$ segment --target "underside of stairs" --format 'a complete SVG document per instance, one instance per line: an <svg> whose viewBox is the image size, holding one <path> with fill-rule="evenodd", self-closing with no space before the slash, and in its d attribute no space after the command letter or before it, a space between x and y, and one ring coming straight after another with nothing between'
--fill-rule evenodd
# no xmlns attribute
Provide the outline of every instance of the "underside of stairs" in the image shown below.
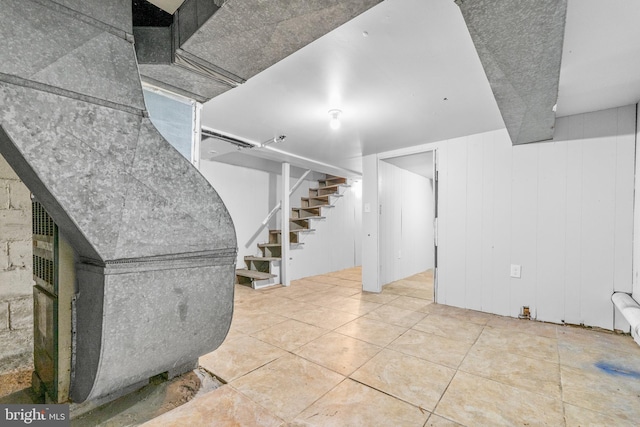
<svg viewBox="0 0 640 427"><path fill-rule="evenodd" d="M346 178L331 175L327 175L325 179L318 181L318 187L309 189L309 197L302 197L300 207L291 208L289 223L289 235L291 247L299 247L304 245L303 238L304 234L316 231L312 226L314 220L324 220L323 209L333 208L336 199L343 196L340 192L341 188L348 187ZM277 284L281 259L282 242L281 235L281 230L273 229L269 231L269 242L257 244L259 252L257 256L244 256L246 268L236 270L236 283L248 286L257 289Z"/></svg>

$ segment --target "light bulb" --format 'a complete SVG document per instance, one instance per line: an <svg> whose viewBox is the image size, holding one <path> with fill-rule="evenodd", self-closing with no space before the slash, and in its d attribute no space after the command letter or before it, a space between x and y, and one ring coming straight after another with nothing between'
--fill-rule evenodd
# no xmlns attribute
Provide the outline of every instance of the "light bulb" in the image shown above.
<svg viewBox="0 0 640 427"><path fill-rule="evenodd" d="M340 128L341 124L339 119L339 115L342 111L337 109L333 109L328 111L331 116L330 123L329 122L331 129L332 129L336 130Z"/></svg>

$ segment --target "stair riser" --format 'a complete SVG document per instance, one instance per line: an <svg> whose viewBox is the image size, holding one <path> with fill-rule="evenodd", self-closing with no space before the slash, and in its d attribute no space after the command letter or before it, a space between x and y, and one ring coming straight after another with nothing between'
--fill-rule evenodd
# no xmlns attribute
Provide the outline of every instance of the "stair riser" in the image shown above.
<svg viewBox="0 0 640 427"><path fill-rule="evenodd" d="M311 217L317 217L321 216L320 208L309 208L309 210L293 210L291 216L292 219L301 219Z"/></svg>
<svg viewBox="0 0 640 427"><path fill-rule="evenodd" d="M281 257L281 248L279 247L264 247L260 248L263 257Z"/></svg>

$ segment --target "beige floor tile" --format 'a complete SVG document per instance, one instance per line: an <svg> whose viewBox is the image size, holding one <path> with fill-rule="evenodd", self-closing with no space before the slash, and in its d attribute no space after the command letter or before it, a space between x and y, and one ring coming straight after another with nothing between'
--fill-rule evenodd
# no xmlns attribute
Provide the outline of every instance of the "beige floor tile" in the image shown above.
<svg viewBox="0 0 640 427"><path fill-rule="evenodd" d="M458 367L471 347L471 343L453 340L435 335L422 332L410 329L388 346L391 349L429 361L454 368Z"/></svg>
<svg viewBox="0 0 640 427"><path fill-rule="evenodd" d="M301 284L297 284L293 283L289 286L281 286L270 287L260 292L268 294L273 294L281 297L292 298L298 297L312 293L318 291L309 286L304 286Z"/></svg>
<svg viewBox="0 0 640 427"><path fill-rule="evenodd" d="M335 285L332 289L325 291L324 292L334 295L346 297L350 297L361 293L361 289L359 288L358 288L339 286Z"/></svg>
<svg viewBox="0 0 640 427"><path fill-rule="evenodd" d="M229 427L244 426L254 426L275 427L283 425L283 420L275 416L240 393L227 386L223 386L191 401L144 424L145 427L168 427L201 426Z"/></svg>
<svg viewBox="0 0 640 427"><path fill-rule="evenodd" d="M483 326L466 321L453 317L434 314L430 314L413 326L414 329L451 339L474 343L483 330Z"/></svg>
<svg viewBox="0 0 640 427"><path fill-rule="evenodd" d="M288 318L264 311L258 310L235 309L232 320L231 330L235 332L239 332L243 334L250 334L270 327L287 320Z"/></svg>
<svg viewBox="0 0 640 427"><path fill-rule="evenodd" d="M437 407L435 413L464 425L473 426L512 426L537 425L560 426L564 425L562 402L556 399L533 393L459 371L455 376Z"/></svg>
<svg viewBox="0 0 640 427"><path fill-rule="evenodd" d="M636 427L638 424L637 420L627 420L613 416L603 414L569 404L564 404L566 424L567 427L601 427L605 426L626 427Z"/></svg>
<svg viewBox="0 0 640 427"><path fill-rule="evenodd" d="M411 297L402 295L386 304L410 310L419 311L424 309L433 302L424 299Z"/></svg>
<svg viewBox="0 0 640 427"><path fill-rule="evenodd" d="M433 413L429 418L427 422L424 427L464 427L459 424L455 422L445 418L439 416Z"/></svg>
<svg viewBox="0 0 640 427"><path fill-rule="evenodd" d="M557 338L557 332L556 334L557 325L553 324L523 319L518 319L500 316L493 316L487 323L488 326L499 328L504 328L525 333L552 338Z"/></svg>
<svg viewBox="0 0 640 427"><path fill-rule="evenodd" d="M360 292L362 293L351 296L351 298L357 298L368 301L375 302L381 304L385 304L399 297L399 295L394 294L378 293L364 292Z"/></svg>
<svg viewBox="0 0 640 427"><path fill-rule="evenodd" d="M429 413L385 394L348 379L347 379L316 402L297 416L291 426L353 427L372 427L376 426L385 427L393 426L412 427L423 427Z"/></svg>
<svg viewBox="0 0 640 427"><path fill-rule="evenodd" d="M403 327L409 328L413 326L418 322L424 318L426 314L410 310L406 310L398 307L388 305L384 305L368 313L363 317Z"/></svg>
<svg viewBox="0 0 640 427"><path fill-rule="evenodd" d="M621 349L617 346L613 345L604 346L595 344L593 345L564 341L559 341L558 346L561 364L578 368L593 372L599 372L602 370L597 366L610 366L623 371L632 372L640 372L640 346L636 351L630 352Z"/></svg>
<svg viewBox="0 0 640 427"><path fill-rule="evenodd" d="M515 387L548 396L557 399L561 399L560 378L560 368L558 364L514 354L503 351L481 346L473 346L460 366L458 370L491 379Z"/></svg>
<svg viewBox="0 0 640 427"><path fill-rule="evenodd" d="M624 351L634 353L638 353L640 349L633 339L630 335L624 335L598 329L594 329L569 326L557 326L557 335L559 343L562 342L577 346L582 346L590 348L594 347L608 349L614 348L618 351Z"/></svg>
<svg viewBox="0 0 640 427"><path fill-rule="evenodd" d="M272 308L272 313L287 317L290 319L295 319L300 311L307 311L314 310L319 307L318 305L310 304L306 302L299 301L292 299L287 303L278 308Z"/></svg>
<svg viewBox="0 0 640 427"><path fill-rule="evenodd" d="M320 365L346 376L350 374L376 355L382 348L378 346L340 334L331 332L306 344L295 351L296 354Z"/></svg>
<svg viewBox="0 0 640 427"><path fill-rule="evenodd" d="M400 296L404 296L410 293L420 290L424 290L426 286L416 286L412 283L414 282L408 283L402 280L401 280L383 286L383 292L386 293L396 294Z"/></svg>
<svg viewBox="0 0 640 427"><path fill-rule="evenodd" d="M319 302L319 304L331 309L343 311L352 314L360 316L368 313L377 308L381 307L381 304L364 300L340 296L335 296L327 301L323 300Z"/></svg>
<svg viewBox="0 0 640 427"><path fill-rule="evenodd" d="M251 335L260 340L268 343L285 350L291 351L326 333L326 329L321 328L291 319L290 319L271 327L255 333Z"/></svg>
<svg viewBox="0 0 640 427"><path fill-rule="evenodd" d="M640 396L640 381L622 376L605 373L594 373L561 365L561 372L563 400L567 403L629 421L637 421L640 417L640 405L638 405L638 396Z"/></svg>
<svg viewBox="0 0 640 427"><path fill-rule="evenodd" d="M434 301L434 293L433 289L417 289L415 290L407 291L406 296L418 298L423 299L430 301Z"/></svg>
<svg viewBox="0 0 640 427"><path fill-rule="evenodd" d="M277 314L277 310L284 306L293 305L297 302L293 299L279 296L271 295L265 295L262 303L261 310L271 312Z"/></svg>
<svg viewBox="0 0 640 427"><path fill-rule="evenodd" d="M426 307L420 310L421 311L431 314L437 314L444 315L477 324L482 325L486 325L487 323L494 315L487 313L450 306L442 304L434 304L426 305Z"/></svg>
<svg viewBox="0 0 640 427"><path fill-rule="evenodd" d="M319 275L317 276L311 276L306 278L306 280L319 283L334 285L342 280L342 279L328 275Z"/></svg>
<svg viewBox="0 0 640 427"><path fill-rule="evenodd" d="M544 360L555 363L559 363L558 352L557 339L547 338L501 328L494 328L486 326L477 341L477 344L525 356Z"/></svg>
<svg viewBox="0 0 640 427"><path fill-rule="evenodd" d="M300 301L318 306L323 306L330 307L334 298L338 297L337 296L325 291L316 292L312 294L305 295L294 299Z"/></svg>
<svg viewBox="0 0 640 427"><path fill-rule="evenodd" d="M316 292L328 291L336 287L336 286L328 283L324 283L317 281L305 279L301 279L297 282L297 286L301 286L301 287L310 289Z"/></svg>
<svg viewBox="0 0 640 427"><path fill-rule="evenodd" d="M336 332L383 347L390 343L406 331L407 328L397 326L382 322L361 317L338 328L334 331Z"/></svg>
<svg viewBox="0 0 640 427"><path fill-rule="evenodd" d="M455 373L453 369L394 351L385 349L351 375L351 378L390 395L427 410L432 411L441 397Z"/></svg>
<svg viewBox="0 0 640 427"><path fill-rule="evenodd" d="M278 358L288 354L286 351L249 336L245 336L230 340L227 340L217 349L213 352L203 356L199 360L200 365L226 382L229 382L245 374Z"/></svg>
<svg viewBox="0 0 640 427"><path fill-rule="evenodd" d="M289 421L330 390L344 380L343 376L295 355L289 355L276 360L230 383L237 390L252 400L284 420Z"/></svg>
<svg viewBox="0 0 640 427"><path fill-rule="evenodd" d="M306 308L295 311L288 314L288 317L299 321L317 326L325 329L332 330L357 318L359 316L342 311L334 310L325 307L317 306L313 306L310 308Z"/></svg>

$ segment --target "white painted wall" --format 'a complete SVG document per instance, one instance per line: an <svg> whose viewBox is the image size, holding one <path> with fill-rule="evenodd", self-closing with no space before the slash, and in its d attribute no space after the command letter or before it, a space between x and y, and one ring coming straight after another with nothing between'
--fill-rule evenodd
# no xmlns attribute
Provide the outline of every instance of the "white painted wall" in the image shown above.
<svg viewBox="0 0 640 427"><path fill-rule="evenodd" d="M437 147L440 176L439 197L439 269L437 302L516 317L522 305L529 305L539 320L626 329L626 323L617 317L614 324L614 310L610 298L614 290L632 292L632 268L635 128L636 112L635 105L560 118L556 121L556 134L553 142L512 146L505 129L412 148L415 152ZM515 279L509 276L509 264L522 264L522 278ZM364 180L378 178L365 173ZM363 259L363 266L370 266L370 260Z"/></svg>
<svg viewBox="0 0 640 427"><path fill-rule="evenodd" d="M433 202L433 192L431 180L382 160L379 164L379 203L381 207L379 223L380 241L380 249L379 262L381 267L379 280L382 285L422 272L434 267L433 224L434 213Z"/></svg>
<svg viewBox="0 0 640 427"><path fill-rule="evenodd" d="M216 162L202 161L200 171L216 190L228 209L235 226L239 248L237 262L238 268L244 268L244 256L261 254L256 244L268 241L268 227L260 228L261 223L280 200L281 175L275 173ZM301 235L304 245L292 248L290 254L290 278L294 280L303 277L335 271L360 265L361 261L361 186L359 182L341 190L344 196L336 199L335 208L324 209L325 219L312 221L312 227L317 231ZM300 207L300 197L308 196L308 188L317 186L318 182L305 180L291 197L291 207ZM269 223L272 229L280 228L280 212ZM298 180L291 177L291 186Z"/></svg>
<svg viewBox="0 0 640 427"><path fill-rule="evenodd" d="M634 201L634 235L633 258L633 281L632 296L636 301L640 301L640 151L636 149L635 158L635 188L639 190L635 192ZM640 138L640 105L636 105L636 145Z"/></svg>
<svg viewBox="0 0 640 427"><path fill-rule="evenodd" d="M380 292L382 288L379 281L378 222L379 217L378 212L378 158L376 154L363 156L362 163L363 170L362 191L362 268L363 291L371 292Z"/></svg>

